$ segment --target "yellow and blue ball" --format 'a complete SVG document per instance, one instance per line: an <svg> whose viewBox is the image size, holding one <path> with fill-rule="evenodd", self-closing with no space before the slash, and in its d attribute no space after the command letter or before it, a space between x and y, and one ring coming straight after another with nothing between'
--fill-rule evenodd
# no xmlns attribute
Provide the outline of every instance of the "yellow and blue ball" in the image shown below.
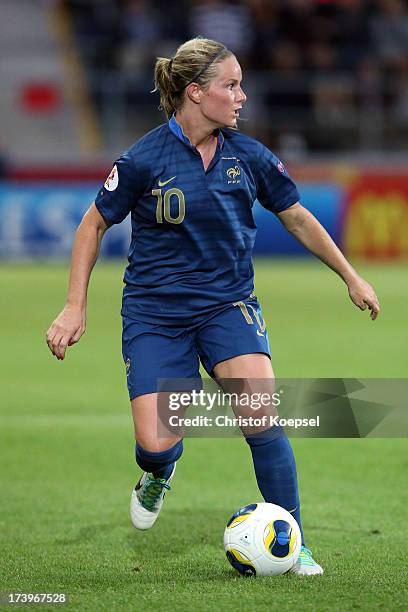
<svg viewBox="0 0 408 612"><path fill-rule="evenodd" d="M277 505L268 503L254 503L240 508L230 519L227 524L224 535L224 548L228 559L232 566L242 575L263 576L269 576L282 574L290 570L297 561L301 546L301 535L299 527L295 519L289 512Z"/></svg>

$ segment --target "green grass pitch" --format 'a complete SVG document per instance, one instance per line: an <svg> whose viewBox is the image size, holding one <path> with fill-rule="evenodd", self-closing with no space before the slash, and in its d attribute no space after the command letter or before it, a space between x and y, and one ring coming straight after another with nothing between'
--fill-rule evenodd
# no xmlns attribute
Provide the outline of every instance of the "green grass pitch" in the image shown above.
<svg viewBox="0 0 408 612"><path fill-rule="evenodd" d="M123 264L100 263L94 272L90 290L87 333L62 364L51 357L44 341L46 329L63 304L67 279L67 265L2 265L0 269L1 363L1 408L0 412L1 486L0 525L1 540L0 591L66 592L71 600L68 609L87 610L373 610L406 610L408 605L408 531L406 522L408 445L405 439L323 440L294 439L300 483L306 541L326 570L324 576L307 579L289 575L273 579L244 579L235 574L223 555L222 536L226 520L239 506L260 500L246 443L239 439L186 439L184 455L157 525L149 532L138 532L129 525L128 508L130 490L138 476L133 457L133 434L120 349L120 299ZM384 309L375 323L349 303L346 288L333 273L315 261L263 260L256 261L256 286L270 334L274 368L279 377L407 377L406 309L408 290L406 267L364 266L360 271L374 284Z"/></svg>

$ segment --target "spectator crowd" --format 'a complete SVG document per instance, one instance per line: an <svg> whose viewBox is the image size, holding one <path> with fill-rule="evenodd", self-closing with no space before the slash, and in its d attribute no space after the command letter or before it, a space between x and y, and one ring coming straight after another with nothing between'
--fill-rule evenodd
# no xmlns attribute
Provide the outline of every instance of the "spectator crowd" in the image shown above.
<svg viewBox="0 0 408 612"><path fill-rule="evenodd" d="M406 146L408 123L408 6L405 0L254 0L238 1L216 0L64 0L71 16L77 41L92 84L96 104L100 103L99 74L110 75L110 79L120 78L128 105L148 103L147 94L151 86L153 65L157 56L170 56L181 42L198 34L223 42L236 54L244 70L244 81L253 101L248 111L252 113L255 132L275 147L286 148L294 154L307 150L317 151L340 148Z"/></svg>

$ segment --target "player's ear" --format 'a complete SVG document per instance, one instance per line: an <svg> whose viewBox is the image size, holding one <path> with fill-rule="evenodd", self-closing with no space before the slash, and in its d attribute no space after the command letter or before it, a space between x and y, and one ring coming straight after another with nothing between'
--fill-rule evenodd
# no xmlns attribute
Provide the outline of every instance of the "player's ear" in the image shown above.
<svg viewBox="0 0 408 612"><path fill-rule="evenodd" d="M202 91L199 85L195 83L192 83L187 87L186 92L188 97L193 103L198 104L200 103L201 99Z"/></svg>

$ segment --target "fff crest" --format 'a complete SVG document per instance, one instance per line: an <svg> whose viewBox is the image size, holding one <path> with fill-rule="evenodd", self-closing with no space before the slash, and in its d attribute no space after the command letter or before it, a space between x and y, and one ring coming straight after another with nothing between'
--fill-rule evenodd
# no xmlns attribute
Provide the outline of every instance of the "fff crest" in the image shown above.
<svg viewBox="0 0 408 612"><path fill-rule="evenodd" d="M241 172L240 168L236 165L237 166L231 167L226 171L227 175L230 179L236 179L236 177L240 176Z"/></svg>

